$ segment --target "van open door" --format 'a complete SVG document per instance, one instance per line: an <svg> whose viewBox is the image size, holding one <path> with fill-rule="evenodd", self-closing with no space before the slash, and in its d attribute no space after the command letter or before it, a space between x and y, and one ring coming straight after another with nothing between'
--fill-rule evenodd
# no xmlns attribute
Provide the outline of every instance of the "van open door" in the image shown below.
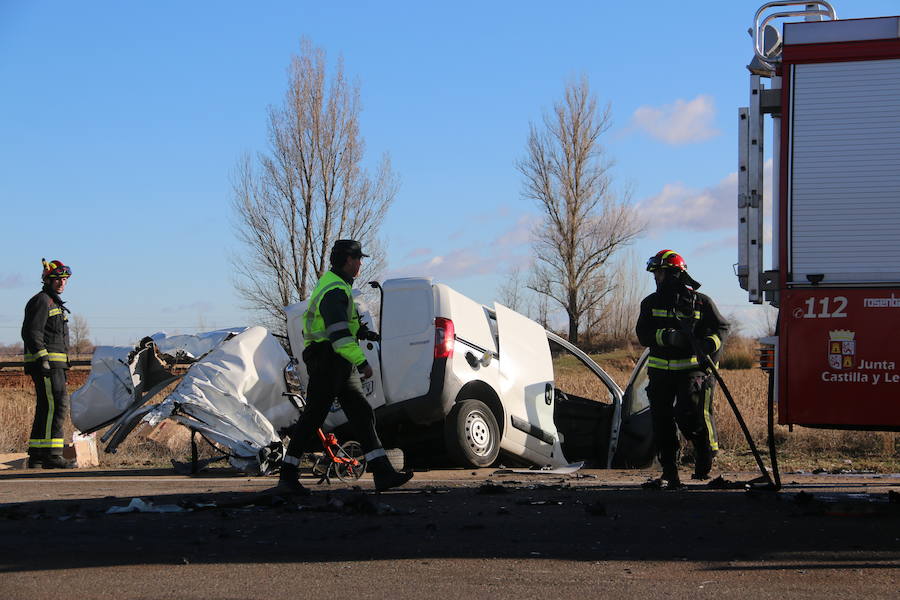
<svg viewBox="0 0 900 600"><path fill-rule="evenodd" d="M284 307L287 320L287 332L295 370L305 390L308 383L308 374L302 358L302 352L304 347L303 332L303 320L308 302L307 300ZM361 341L360 345L366 358L373 370L373 377L363 381L363 391L367 401L374 410L385 404L385 397L380 372L380 357L377 344L372 342ZM323 426L326 431L331 431L347 422L347 417L336 400L332 405ZM371 315L364 304L357 303L358 313L362 322L371 330L375 330ZM359 292L354 289L354 297L357 302Z"/></svg>
<svg viewBox="0 0 900 600"><path fill-rule="evenodd" d="M647 390L648 381L647 362L650 350L646 349L638 361L632 373L623 397L622 421L618 445L614 454L612 464L612 468L647 468L652 464L656 451L653 435L651 415Z"/></svg>
<svg viewBox="0 0 900 600"><path fill-rule="evenodd" d="M566 465L554 419L554 376L550 348L544 328L537 323L495 302L498 331L499 350L500 395L507 412L501 448L511 444L525 448L523 455L538 464L557 466Z"/></svg>
<svg viewBox="0 0 900 600"><path fill-rule="evenodd" d="M434 356L435 330L434 297L431 278L400 278L385 281L382 285L383 298L380 323L381 351L383 357L391 357L382 364L382 380L387 404L423 396L428 393Z"/></svg>

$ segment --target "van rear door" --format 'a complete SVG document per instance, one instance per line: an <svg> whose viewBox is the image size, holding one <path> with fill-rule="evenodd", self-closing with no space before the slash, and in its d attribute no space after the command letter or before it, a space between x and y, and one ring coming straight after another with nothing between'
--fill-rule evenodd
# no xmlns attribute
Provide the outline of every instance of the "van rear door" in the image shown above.
<svg viewBox="0 0 900 600"><path fill-rule="evenodd" d="M383 294L380 325L383 386L387 405L425 395L429 392L431 372L434 360L435 331L434 326L434 295L430 278L399 278L385 281L381 286Z"/></svg>
<svg viewBox="0 0 900 600"><path fill-rule="evenodd" d="M499 343L500 396L506 410L508 420L504 425L504 439L524 447L526 458L547 464L560 465L567 464L561 449L559 437L554 421L553 365L548 341L544 328L534 321L499 304L495 304Z"/></svg>

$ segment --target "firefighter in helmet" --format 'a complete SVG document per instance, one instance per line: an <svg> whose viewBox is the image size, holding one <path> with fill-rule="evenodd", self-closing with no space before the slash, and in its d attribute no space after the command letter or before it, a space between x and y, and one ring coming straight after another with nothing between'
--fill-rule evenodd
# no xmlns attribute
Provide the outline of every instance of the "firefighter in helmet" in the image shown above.
<svg viewBox="0 0 900 600"><path fill-rule="evenodd" d="M302 354L309 376L306 404L299 420L290 430L290 442L283 460L277 491L304 495L308 491L298 482L298 466L302 454L327 416L333 401L337 399L359 437L365 456L368 470L372 472L376 489L380 491L402 485L412 477L412 473L395 471L388 459L376 431L374 413L363 392L362 381L374 375L357 340L362 339L378 340L378 334L369 331L361 324L352 295L352 285L359 272L364 254L357 240L336 240L330 255L331 269L320 278L310 297L304 317L303 335L305 347Z"/></svg>
<svg viewBox="0 0 900 600"><path fill-rule="evenodd" d="M694 445L695 463L692 479L707 480L718 446L713 410L714 380L707 360L716 363L728 325L709 296L696 291L701 285L689 275L685 261L678 253L667 249L659 252L647 261L647 270L653 274L658 289L642 300L636 330L640 344L649 347L648 369L649 381L647 392L650 405L654 436L663 472L660 483L670 489L682 488L677 468L678 444L676 428Z"/></svg>
<svg viewBox="0 0 900 600"><path fill-rule="evenodd" d="M21 334L24 344L25 371L33 380L37 397L35 414L28 444L28 468L40 467L47 468L71 468L74 464L63 458L63 426L69 410L69 399L66 388L68 361L68 311L61 298L72 270L59 260L49 261L42 259L42 290L30 299L26 306Z"/></svg>

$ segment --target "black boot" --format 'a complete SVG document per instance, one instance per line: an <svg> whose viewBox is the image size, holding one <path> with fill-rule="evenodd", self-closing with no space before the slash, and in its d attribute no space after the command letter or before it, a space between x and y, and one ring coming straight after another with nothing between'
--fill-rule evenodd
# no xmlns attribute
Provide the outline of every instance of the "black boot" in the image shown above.
<svg viewBox="0 0 900 600"><path fill-rule="evenodd" d="M299 470L297 466L289 463L282 463L279 476L279 483L272 491L277 494L294 495L309 495L310 491L299 483Z"/></svg>
<svg viewBox="0 0 900 600"><path fill-rule="evenodd" d="M677 467L673 465L671 466L664 466L661 478L665 483L664 487L668 490L676 490L681 489L684 487L680 480Z"/></svg>
<svg viewBox="0 0 900 600"><path fill-rule="evenodd" d="M410 480L413 476L413 472L396 472L386 456L381 456L371 460L367 464L367 468L373 475L376 490L380 492L392 488L401 486Z"/></svg>
<svg viewBox="0 0 900 600"><path fill-rule="evenodd" d="M709 474L711 470L714 454L709 445L699 443L695 445L695 468L691 478L695 480L704 480L709 479Z"/></svg>
<svg viewBox="0 0 900 600"><path fill-rule="evenodd" d="M42 467L46 455L33 454L29 454L26 464L26 468L30 469L34 468L38 468Z"/></svg>
<svg viewBox="0 0 900 600"><path fill-rule="evenodd" d="M42 467L45 469L64 469L75 468L75 464L74 461L70 461L59 455L52 455L44 458L42 461Z"/></svg>

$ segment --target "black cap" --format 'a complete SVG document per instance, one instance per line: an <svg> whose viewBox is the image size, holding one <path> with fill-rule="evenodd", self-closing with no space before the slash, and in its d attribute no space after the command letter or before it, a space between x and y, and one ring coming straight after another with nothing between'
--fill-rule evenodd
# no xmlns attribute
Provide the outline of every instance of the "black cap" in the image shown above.
<svg viewBox="0 0 900 600"><path fill-rule="evenodd" d="M349 256L354 258L369 257L369 255L363 253L361 249L361 244L355 240L346 239L336 240L331 252L332 256L339 255Z"/></svg>

